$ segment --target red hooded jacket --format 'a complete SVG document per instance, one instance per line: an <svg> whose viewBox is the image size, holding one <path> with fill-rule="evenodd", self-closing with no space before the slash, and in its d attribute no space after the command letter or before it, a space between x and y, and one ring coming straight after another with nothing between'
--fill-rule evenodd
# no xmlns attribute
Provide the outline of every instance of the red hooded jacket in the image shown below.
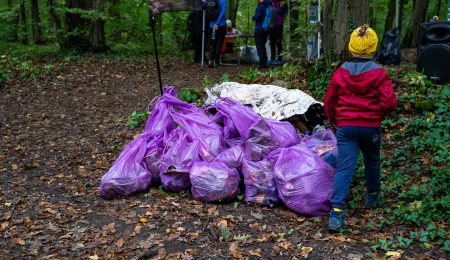
<svg viewBox="0 0 450 260"><path fill-rule="evenodd" d="M391 79L384 69L370 59L356 58L345 63L335 71L332 77L324 99L324 107L329 120L338 127L350 126L369 127L380 127L383 118L397 107L397 98L394 93Z"/></svg>

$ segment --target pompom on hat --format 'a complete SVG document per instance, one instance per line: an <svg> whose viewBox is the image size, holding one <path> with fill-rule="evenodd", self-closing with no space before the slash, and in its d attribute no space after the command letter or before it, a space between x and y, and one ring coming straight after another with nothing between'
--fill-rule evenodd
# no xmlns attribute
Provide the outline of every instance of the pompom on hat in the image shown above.
<svg viewBox="0 0 450 260"><path fill-rule="evenodd" d="M349 50L352 54L354 56L364 57L371 56L376 52L378 42L378 38L376 32L366 24L359 27L352 32L348 46Z"/></svg>

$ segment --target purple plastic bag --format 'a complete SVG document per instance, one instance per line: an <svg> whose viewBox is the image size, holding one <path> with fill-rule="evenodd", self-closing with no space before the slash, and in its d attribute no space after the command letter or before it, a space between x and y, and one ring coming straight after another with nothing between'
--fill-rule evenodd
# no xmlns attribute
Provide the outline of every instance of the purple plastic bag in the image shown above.
<svg viewBox="0 0 450 260"><path fill-rule="evenodd" d="M317 216L326 215L329 211L331 206L330 201L333 188L333 176L328 165L314 153L305 146L298 145L288 148L283 148L279 157L274 167L274 176L278 190L278 194L280 198L286 206L295 211L307 215Z"/></svg>
<svg viewBox="0 0 450 260"><path fill-rule="evenodd" d="M236 145L224 151L217 156L214 161L217 161L230 168L240 168L242 164L243 154L243 150L241 146L240 145Z"/></svg>
<svg viewBox="0 0 450 260"><path fill-rule="evenodd" d="M272 135L277 141L279 147L288 147L293 146L300 143L301 140L296 131L296 130L292 124L288 122L280 121L269 119L265 119L266 122L270 129Z"/></svg>
<svg viewBox="0 0 450 260"><path fill-rule="evenodd" d="M175 106L178 109L188 110L192 110L199 109L194 106L178 99L174 87L165 86L163 95L158 99L151 110L151 105L155 99L154 99L149 106L151 113L145 125L144 132L152 132L154 131L163 132L166 137L172 130L176 128L176 124L172 118L170 113Z"/></svg>
<svg viewBox="0 0 450 260"><path fill-rule="evenodd" d="M251 108L244 106L237 101L230 98L218 98L212 106L217 109L218 113L217 117L223 116L224 126L224 138L227 142L227 140L232 139L241 138L245 140L248 137L250 128L253 124L261 118L261 116L254 112Z"/></svg>
<svg viewBox="0 0 450 260"><path fill-rule="evenodd" d="M170 132L176 128L176 123L172 119L170 115L170 105L165 102L168 97L172 97L176 96L175 88L165 86L163 95L158 99L156 103L151 110L151 105L148 106L151 111L151 113L147 120L144 130L144 132L152 132L154 131L171 133ZM151 103L155 100L155 98Z"/></svg>
<svg viewBox="0 0 450 260"><path fill-rule="evenodd" d="M103 175L99 188L100 196L107 199L111 199L119 195L128 196L134 193L146 190L150 186L152 175L148 170L144 162L144 158L146 151L147 143L151 141L154 137L153 133L145 133L140 135L126 146L107 173Z"/></svg>
<svg viewBox="0 0 450 260"><path fill-rule="evenodd" d="M219 162L195 162L191 169L190 176L190 180L192 184L191 191L194 198L205 202L224 201L233 199L239 192L239 187L240 177L238 171L235 169L226 167L226 166Z"/></svg>
<svg viewBox="0 0 450 260"><path fill-rule="evenodd" d="M244 176L245 190L245 199L247 202L251 202L264 205L270 207L275 206L279 201L276 184L274 179L272 170L273 168L273 163L270 161L265 159L265 160L255 162L244 159L242 166L242 171Z"/></svg>
<svg viewBox="0 0 450 260"><path fill-rule="evenodd" d="M158 186L161 182L160 175L161 162L160 162L162 151L163 150L157 147L154 147L148 150L147 151L144 160L146 166L148 170L151 174L152 176L151 180L151 184L154 186Z"/></svg>
<svg viewBox="0 0 450 260"><path fill-rule="evenodd" d="M268 126L263 118L259 118L261 119L257 121L250 127L248 137L245 142L245 157L252 161L260 161L268 154L272 151L278 148L278 142L274 139Z"/></svg>
<svg viewBox="0 0 450 260"><path fill-rule="evenodd" d="M338 154L336 137L330 128L326 130L318 131L309 136L304 137L302 140L310 150L311 150L319 156L332 167L336 168L337 164Z"/></svg>
<svg viewBox="0 0 450 260"><path fill-rule="evenodd" d="M200 109L187 109L182 111L178 111L172 110L171 113L172 117L186 132L192 140L197 140L200 146L199 149L199 153L203 160L212 161L222 150L222 138L223 136L222 129L216 122L212 121L204 111Z"/></svg>
<svg viewBox="0 0 450 260"><path fill-rule="evenodd" d="M165 149L161 158L161 165L160 174L163 187L167 190L173 192L178 192L190 187L189 174L191 168L194 162L199 161L199 145L198 141L192 141L183 128L178 128L173 130L169 136Z"/></svg>

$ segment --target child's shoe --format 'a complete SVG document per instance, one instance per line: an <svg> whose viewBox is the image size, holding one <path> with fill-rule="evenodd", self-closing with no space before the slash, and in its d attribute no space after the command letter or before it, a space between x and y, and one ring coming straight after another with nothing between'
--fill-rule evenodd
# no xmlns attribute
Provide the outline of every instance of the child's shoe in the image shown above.
<svg viewBox="0 0 450 260"><path fill-rule="evenodd" d="M374 209L379 201L381 196L380 195L380 191L376 192L370 193L367 193L366 197L365 206L366 209Z"/></svg>
<svg viewBox="0 0 450 260"><path fill-rule="evenodd" d="M347 221L345 219L345 214L346 214L345 210L336 208L334 208L330 211L329 222L329 231L332 232L339 232L347 225Z"/></svg>
<svg viewBox="0 0 450 260"><path fill-rule="evenodd" d="M270 59L267 61L267 66L275 65L274 64L274 60Z"/></svg>

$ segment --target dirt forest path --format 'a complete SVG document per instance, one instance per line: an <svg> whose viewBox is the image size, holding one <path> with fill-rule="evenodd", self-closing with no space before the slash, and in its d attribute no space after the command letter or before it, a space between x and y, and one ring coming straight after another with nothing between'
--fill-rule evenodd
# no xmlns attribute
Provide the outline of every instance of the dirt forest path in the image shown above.
<svg viewBox="0 0 450 260"><path fill-rule="evenodd" d="M159 259L226 259L242 257L284 259L311 257L315 259L341 258L358 259L366 257L371 250L369 240L378 234L329 235L326 229L326 218L305 218L283 207L271 209L246 204L242 199L226 204L203 204L192 199L189 193L175 195L153 188L147 193L121 199L105 200L99 197L98 188L101 176L106 172L125 146L141 129L129 130L126 124L129 116L134 110L143 111L150 100L159 93L154 63L146 62L135 63L131 62L90 59L81 62L59 63L47 77L31 82L11 78L0 91L0 254L3 259L145 259L151 257ZM216 69L202 68L193 64L172 61L162 63L163 81L177 87L198 86L205 75L214 80L226 72L235 80L246 67L223 67ZM404 251L403 256L415 256L418 252ZM356 217L349 221L357 222Z"/></svg>

